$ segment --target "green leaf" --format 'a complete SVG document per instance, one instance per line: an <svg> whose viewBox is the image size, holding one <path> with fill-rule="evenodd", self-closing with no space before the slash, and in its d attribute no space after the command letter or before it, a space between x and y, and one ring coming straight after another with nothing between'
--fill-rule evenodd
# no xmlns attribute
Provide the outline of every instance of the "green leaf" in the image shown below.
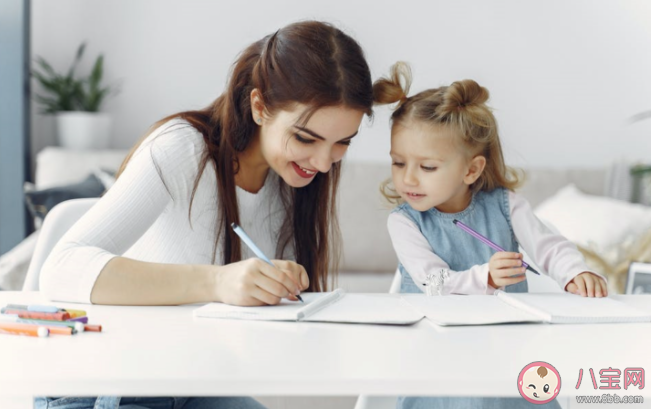
<svg viewBox="0 0 651 409"><path fill-rule="evenodd" d="M78 48L72 64L65 76L56 72L46 60L39 56L35 58L35 66L32 71L32 76L42 87L45 95L35 95L35 100L41 104L44 113L53 113L63 111L79 110L93 112L99 111L102 103L109 95L118 93L117 87L101 86L103 75L103 65L104 59L102 53L97 57L90 73L87 77L78 77L75 72L85 50L86 45L84 41Z"/></svg>
<svg viewBox="0 0 651 409"><path fill-rule="evenodd" d="M99 55L97 59L92 70L89 80L89 84L92 90L94 87L95 89L99 87L99 84L102 78L103 72L103 55Z"/></svg>
<svg viewBox="0 0 651 409"><path fill-rule="evenodd" d="M40 65L43 70L47 72L46 73L52 77L57 77L59 76L54 70L42 57L38 56L36 58L36 63Z"/></svg>

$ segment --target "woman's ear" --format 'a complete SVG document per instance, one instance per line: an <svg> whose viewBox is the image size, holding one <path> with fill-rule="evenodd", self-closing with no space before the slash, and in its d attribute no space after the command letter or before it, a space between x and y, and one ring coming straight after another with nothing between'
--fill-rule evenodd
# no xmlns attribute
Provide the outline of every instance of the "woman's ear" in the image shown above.
<svg viewBox="0 0 651 409"><path fill-rule="evenodd" d="M483 155L478 155L471 159L468 168L466 175L464 177L464 183L468 185L472 184L479 178L483 171L486 165L486 159Z"/></svg>
<svg viewBox="0 0 651 409"><path fill-rule="evenodd" d="M256 88L252 90L250 95L252 119L256 124L261 125L264 118L264 114L265 108L263 99L261 94L259 90Z"/></svg>

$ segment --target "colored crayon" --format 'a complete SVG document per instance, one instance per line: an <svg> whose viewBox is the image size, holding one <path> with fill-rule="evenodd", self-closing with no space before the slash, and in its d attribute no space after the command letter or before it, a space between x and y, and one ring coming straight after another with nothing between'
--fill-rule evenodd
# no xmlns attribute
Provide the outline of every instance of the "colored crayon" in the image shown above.
<svg viewBox="0 0 651 409"><path fill-rule="evenodd" d="M29 319L37 319L59 321L64 321L70 319L70 314L64 311L62 312L53 313L30 311L17 309L15 310L9 309L5 309L4 312L6 314L17 314L20 318Z"/></svg>
<svg viewBox="0 0 651 409"><path fill-rule="evenodd" d="M33 312L58 313L61 309L55 306L41 305L29 305L27 309L28 311Z"/></svg>
<svg viewBox="0 0 651 409"><path fill-rule="evenodd" d="M41 326L26 324L6 322L0 322L0 333L6 334L21 335L37 337L47 337L50 332L47 328Z"/></svg>
<svg viewBox="0 0 651 409"><path fill-rule="evenodd" d="M73 322L40 320L22 319L16 315L1 314L0 317L0 322L10 322L31 325L41 326L47 328L51 334L64 335L71 335L76 333L80 330L83 331L83 327L79 328L82 324Z"/></svg>
<svg viewBox="0 0 651 409"><path fill-rule="evenodd" d="M69 309L63 309L70 314L70 318L72 319L82 317L86 317L87 313L83 310Z"/></svg>
<svg viewBox="0 0 651 409"><path fill-rule="evenodd" d="M23 310L27 310L29 306L25 305L13 304L8 304L7 306L2 309L12 309L17 310L15 309Z"/></svg>

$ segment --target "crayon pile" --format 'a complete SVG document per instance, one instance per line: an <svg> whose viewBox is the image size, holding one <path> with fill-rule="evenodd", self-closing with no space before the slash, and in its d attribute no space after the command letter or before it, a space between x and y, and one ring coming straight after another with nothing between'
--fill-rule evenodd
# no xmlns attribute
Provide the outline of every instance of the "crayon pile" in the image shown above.
<svg viewBox="0 0 651 409"><path fill-rule="evenodd" d="M81 310L65 309L54 306L38 305L25 305L9 304L0 310L0 334L5 334L22 335L40 337L46 337L51 334L56 335L73 335L84 331L101 332L102 328L101 325L94 325L88 324L88 318L85 311Z"/></svg>

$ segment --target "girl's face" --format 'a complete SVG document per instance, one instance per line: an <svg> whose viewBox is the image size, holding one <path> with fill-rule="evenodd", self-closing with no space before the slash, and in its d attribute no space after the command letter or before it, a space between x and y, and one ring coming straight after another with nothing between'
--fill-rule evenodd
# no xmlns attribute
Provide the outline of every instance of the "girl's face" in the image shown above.
<svg viewBox="0 0 651 409"><path fill-rule="evenodd" d="M341 160L348 148L352 139L357 134L364 114L362 111L342 106L318 108L304 125L299 123L300 117L309 107L298 103L293 109L276 112L273 116L262 119L260 126L260 147L262 155L269 166L289 185L296 188L304 187L310 183L318 172L327 173L333 164Z"/></svg>
<svg viewBox="0 0 651 409"><path fill-rule="evenodd" d="M469 205L471 198L469 187L480 175L486 162L482 155L470 159L454 140L456 131L450 127L434 126L415 120L408 120L393 127L391 141L392 179L397 192L414 210L425 211L434 207L441 212L454 213L462 211Z"/></svg>

